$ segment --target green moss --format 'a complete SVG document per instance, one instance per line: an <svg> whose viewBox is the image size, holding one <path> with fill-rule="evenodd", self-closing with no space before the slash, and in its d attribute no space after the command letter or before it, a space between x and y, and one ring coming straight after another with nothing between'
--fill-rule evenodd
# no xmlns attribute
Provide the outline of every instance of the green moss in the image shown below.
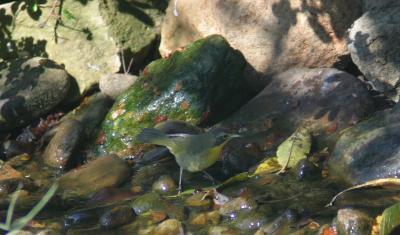
<svg viewBox="0 0 400 235"><path fill-rule="evenodd" d="M220 36L215 35L196 41L183 52L177 52L169 58L155 61L147 67L137 81L126 93L119 97L104 121L103 130L106 136L106 141L103 146L107 152L118 152L135 145L134 138L143 128L153 126L162 120L182 120L194 124L216 123L226 117L248 100L249 94L243 77L242 77L245 61L242 55L230 47L228 43Z"/></svg>

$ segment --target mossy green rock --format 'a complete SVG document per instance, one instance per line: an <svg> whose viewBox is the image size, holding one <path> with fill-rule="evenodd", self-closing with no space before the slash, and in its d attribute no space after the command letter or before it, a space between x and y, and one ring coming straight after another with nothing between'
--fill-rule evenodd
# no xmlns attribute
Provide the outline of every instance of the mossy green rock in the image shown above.
<svg viewBox="0 0 400 235"><path fill-rule="evenodd" d="M168 58L158 60L149 64L137 81L127 92L119 97L103 123L102 129L106 137L102 147L107 152L114 152L119 153L123 150L130 149L135 150L135 137L144 127L151 127L162 121L169 120L182 120L194 124L213 124L226 117L242 105L249 97L249 93L243 77L243 71L245 64L245 59L241 53L233 49L223 37L217 35L213 35L197 41L190 45L182 52L177 52Z"/></svg>

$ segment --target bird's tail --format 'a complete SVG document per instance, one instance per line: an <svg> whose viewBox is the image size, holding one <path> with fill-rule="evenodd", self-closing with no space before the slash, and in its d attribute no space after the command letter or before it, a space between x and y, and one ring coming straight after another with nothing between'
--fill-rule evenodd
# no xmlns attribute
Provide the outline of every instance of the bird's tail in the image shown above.
<svg viewBox="0 0 400 235"><path fill-rule="evenodd" d="M169 139L167 135L159 130L152 128L144 128L141 133L138 134L136 138L138 142L143 143L148 143L165 146L170 146L172 141Z"/></svg>

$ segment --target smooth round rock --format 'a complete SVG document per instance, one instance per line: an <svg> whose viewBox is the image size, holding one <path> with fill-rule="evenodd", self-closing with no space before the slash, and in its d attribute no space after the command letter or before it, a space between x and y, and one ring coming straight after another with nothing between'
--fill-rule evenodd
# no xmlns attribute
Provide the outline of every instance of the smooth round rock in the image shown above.
<svg viewBox="0 0 400 235"><path fill-rule="evenodd" d="M123 93L130 87L131 87L138 77L134 75L128 74L108 74L101 77L99 83L99 87L102 93L112 98L112 99L116 99L117 97Z"/></svg>
<svg viewBox="0 0 400 235"><path fill-rule="evenodd" d="M257 202L250 198L238 197L233 199L222 205L219 209L219 211L221 215L231 217L235 217L238 212L248 212L253 210L257 208Z"/></svg>
<svg viewBox="0 0 400 235"><path fill-rule="evenodd" d="M76 164L78 160L73 158L76 157L76 148L80 145L83 138L84 131L83 127L80 122L74 119L69 119L64 121L57 127L57 131L56 133L47 146L42 156L43 162L48 166L62 170L66 168L73 163L74 159Z"/></svg>
<svg viewBox="0 0 400 235"><path fill-rule="evenodd" d="M197 193L188 197L185 201L185 205L193 209L202 210L206 210L210 208L212 204L212 201L208 198L204 198L205 193Z"/></svg>
<svg viewBox="0 0 400 235"><path fill-rule="evenodd" d="M153 231L152 234L155 235L184 235L184 230L182 225L180 221L175 219L168 219L159 224Z"/></svg>
<svg viewBox="0 0 400 235"><path fill-rule="evenodd" d="M48 112L63 101L66 97L68 93L70 85L70 78L66 71L59 65L48 59L37 57L24 61L12 61L9 66L0 71L0 132L8 130L25 125L36 118L40 117Z"/></svg>
<svg viewBox="0 0 400 235"><path fill-rule="evenodd" d="M357 66L376 91L384 93L397 102L400 96L400 90L398 87L398 82L400 74L400 47L398 42L400 41L400 17L398 13L400 10L400 5L397 0L396 6L387 1L388 7L380 7L369 10L361 17L355 21L349 32L349 41L348 48L351 54L352 59ZM383 3L376 1L378 6Z"/></svg>
<svg viewBox="0 0 400 235"><path fill-rule="evenodd" d="M337 216L335 222L336 228L339 234L348 235L370 234L372 227L373 223L373 219L369 215L362 211L355 209L347 208L345 209L341 209L337 212Z"/></svg>
<svg viewBox="0 0 400 235"><path fill-rule="evenodd" d="M298 180L303 181L310 181L319 179L322 177L322 173L321 169L308 160L307 159L303 159L298 162L296 167L295 169L297 177Z"/></svg>
<svg viewBox="0 0 400 235"><path fill-rule="evenodd" d="M100 190L107 187L112 187L120 185L123 182L130 176L130 168L123 160L113 155L101 157L87 163L78 169L69 172L60 177L59 182L62 193L62 197L66 199L78 197L87 197Z"/></svg>
<svg viewBox="0 0 400 235"><path fill-rule="evenodd" d="M109 229L113 228L129 223L133 221L135 217L135 214L132 208L127 206L117 206L104 213L100 218L99 220L99 224L104 228Z"/></svg>
<svg viewBox="0 0 400 235"><path fill-rule="evenodd" d="M170 193L176 191L177 187L176 183L175 182L171 177L167 175L162 175L164 176L160 176L160 178L156 181L154 182L152 187L153 191L159 192L162 193Z"/></svg>

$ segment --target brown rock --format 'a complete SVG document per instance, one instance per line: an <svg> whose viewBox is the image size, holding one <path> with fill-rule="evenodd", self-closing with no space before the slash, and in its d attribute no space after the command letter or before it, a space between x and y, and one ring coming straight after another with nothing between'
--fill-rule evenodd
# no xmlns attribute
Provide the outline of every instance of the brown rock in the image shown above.
<svg viewBox="0 0 400 235"><path fill-rule="evenodd" d="M213 34L219 34L225 37L234 48L241 51L249 63L248 75L253 86L260 89L267 84L269 78L273 73L282 72L293 66L316 67L329 67L341 61L342 55L348 55L344 34L350 26L362 13L362 5L360 0L350 1L343 0L331 1L324 1L320 0L310 1L293 0L289 1L275 0L268 1L260 0L186 0L178 1L177 8L178 16L173 15L175 1L171 1L162 27L160 51L162 56L167 56L174 51L200 38Z"/></svg>
<svg viewBox="0 0 400 235"><path fill-rule="evenodd" d="M128 166L125 162L114 155L109 155L111 156L101 157L88 163L79 169L71 171L61 177L59 181L61 190L63 191L63 198L76 197L86 197L93 193L98 191L103 188L117 186L129 177L130 173L130 170Z"/></svg>
<svg viewBox="0 0 400 235"><path fill-rule="evenodd" d="M184 233L184 231L181 222L175 219L168 219L163 222L156 227L151 234L156 235L183 235Z"/></svg>

